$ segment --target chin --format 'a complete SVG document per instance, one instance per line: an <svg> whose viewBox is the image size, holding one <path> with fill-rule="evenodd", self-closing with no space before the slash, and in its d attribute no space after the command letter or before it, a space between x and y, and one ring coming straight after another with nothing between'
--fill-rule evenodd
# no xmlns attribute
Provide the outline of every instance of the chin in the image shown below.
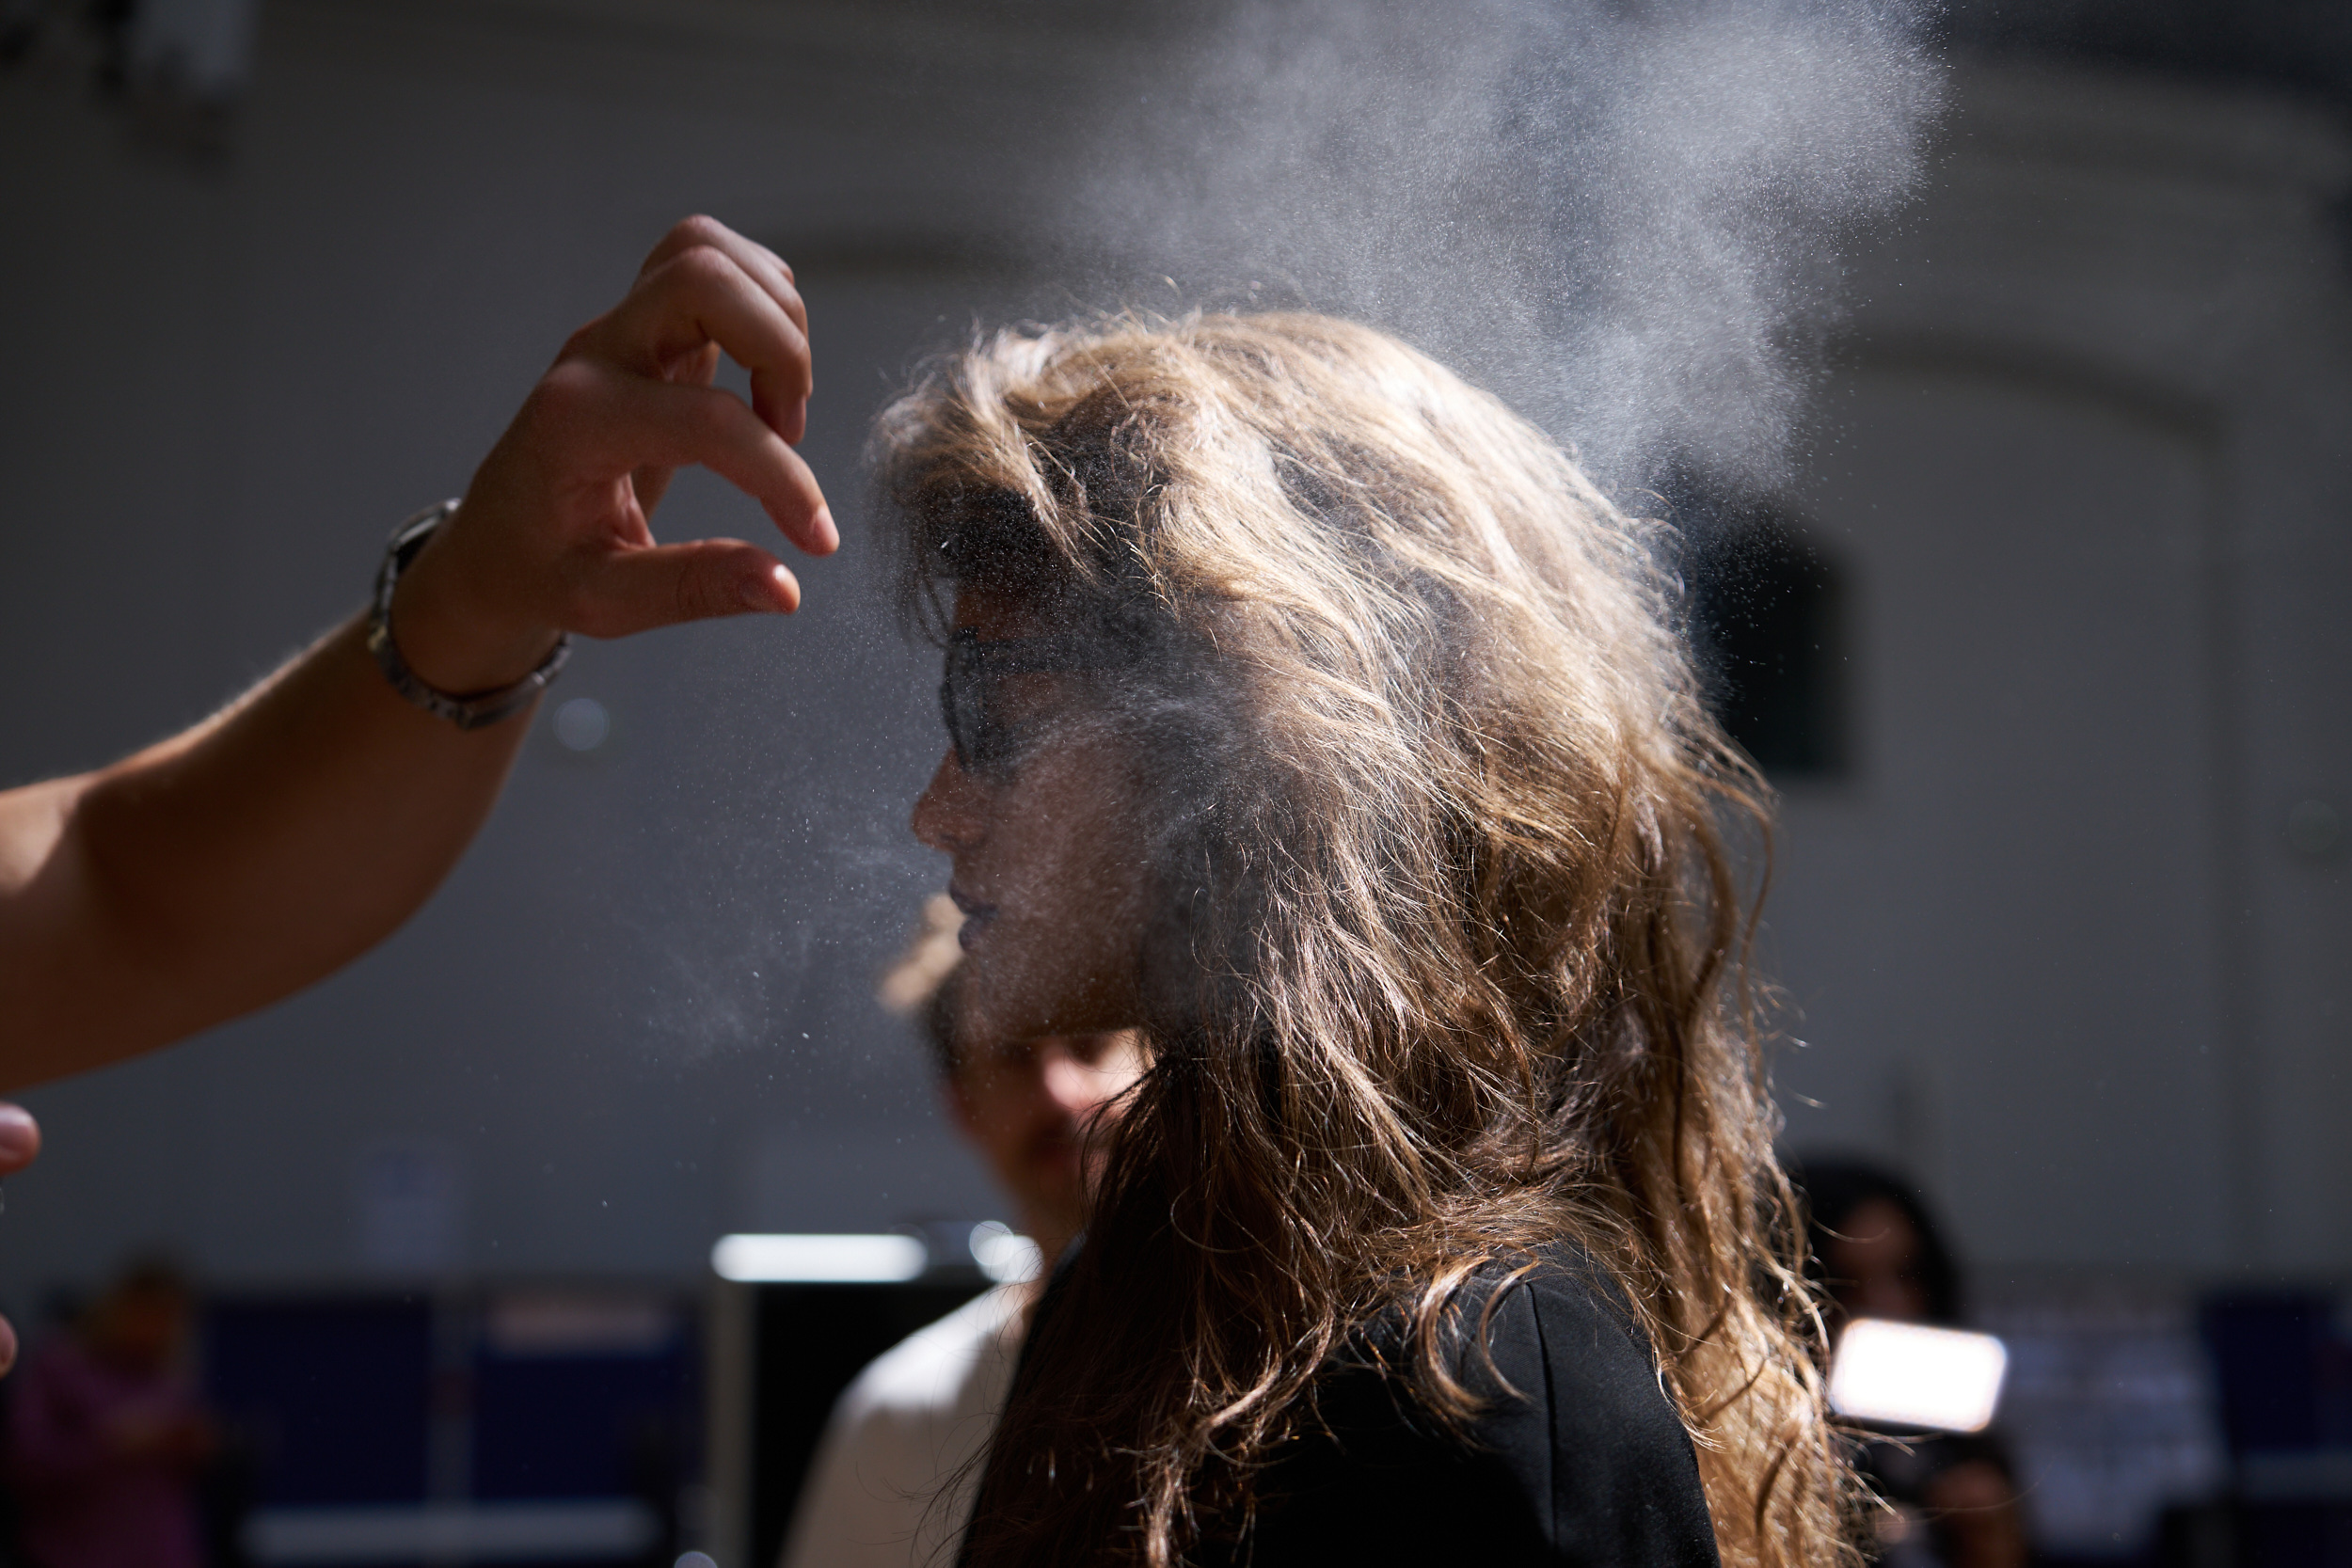
<svg viewBox="0 0 2352 1568"><path fill-rule="evenodd" d="M967 959L969 976L958 993L966 1029L977 1037L1003 1040L1025 1040L1049 1035L1078 1034L1107 1026L1090 1021L1102 1009L1086 997L1056 993L1033 983L1023 984L1021 970L1000 964L990 970Z"/></svg>
<svg viewBox="0 0 2352 1568"><path fill-rule="evenodd" d="M1050 1032L1036 1020L1036 1009L1017 997L999 996L993 987L965 986L958 994L959 1034L979 1041L1006 1041L1029 1039Z"/></svg>

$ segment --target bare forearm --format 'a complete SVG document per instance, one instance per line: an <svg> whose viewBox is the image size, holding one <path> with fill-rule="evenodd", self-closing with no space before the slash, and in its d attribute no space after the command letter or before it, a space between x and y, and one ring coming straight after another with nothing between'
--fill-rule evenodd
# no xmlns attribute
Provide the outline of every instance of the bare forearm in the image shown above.
<svg viewBox="0 0 2352 1568"><path fill-rule="evenodd" d="M494 803L528 720L466 733L401 701L372 664L357 623L342 627L216 720L96 774L21 792L20 817L53 816L55 836L30 875L0 898L0 1085L16 1086L115 1060L251 1010L324 976L395 929L442 880Z"/></svg>
<svg viewBox="0 0 2352 1568"><path fill-rule="evenodd" d="M528 721L527 714L468 732L400 698L375 667L358 622L345 626L216 719L102 772L0 794L0 1089L119 1059L253 1009L318 979L396 928L437 886L491 808ZM797 451L812 384L804 309L782 261L709 219L691 218L663 238L621 305L576 333L475 475L463 502L401 573L389 620L397 649L417 681L448 696L498 692L532 672L565 633L609 638L707 616L793 610L800 592L791 572L760 547L732 540L655 541L649 515L677 465L706 464L757 499L787 537L818 555L839 543L820 488ZM723 351L750 370L750 403L710 385Z"/></svg>

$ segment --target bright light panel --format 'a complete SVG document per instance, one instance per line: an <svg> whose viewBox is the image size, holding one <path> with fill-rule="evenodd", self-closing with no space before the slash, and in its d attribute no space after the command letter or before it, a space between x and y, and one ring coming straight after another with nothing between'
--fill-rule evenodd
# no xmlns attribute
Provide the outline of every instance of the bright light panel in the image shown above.
<svg viewBox="0 0 2352 1568"><path fill-rule="evenodd" d="M2008 1358L2003 1341L1990 1335L1872 1319L1858 1319L1848 1324L1836 1346L1828 1392L1831 1407L1841 1417L1891 1427L1968 1433L1983 1430L1994 1418Z"/></svg>
<svg viewBox="0 0 2352 1568"><path fill-rule="evenodd" d="M918 1278L929 1264L928 1249L920 1239L903 1234L731 1234L719 1239L710 1257L713 1270L725 1280L747 1283L896 1283Z"/></svg>

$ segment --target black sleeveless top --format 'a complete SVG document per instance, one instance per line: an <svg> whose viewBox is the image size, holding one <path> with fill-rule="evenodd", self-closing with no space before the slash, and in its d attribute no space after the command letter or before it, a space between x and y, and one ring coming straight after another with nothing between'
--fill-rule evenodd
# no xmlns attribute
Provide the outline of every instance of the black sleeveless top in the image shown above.
<svg viewBox="0 0 2352 1568"><path fill-rule="evenodd" d="M1257 1520L1243 1539L1200 1543L1186 1560L1206 1568L1276 1568L1335 1563L1573 1565L1577 1568L1720 1568L1692 1442L1663 1390L1646 1341L1614 1286L1580 1248L1565 1243L1545 1250L1535 1270L1510 1283L1502 1265L1481 1271L1460 1295L1461 1322L1474 1325L1491 1302L1486 1336L1493 1368L1459 1335L1448 1370L1486 1403L1462 1431L1440 1426L1375 1364L1409 1365L1401 1324L1371 1324L1359 1337L1359 1350L1318 1379L1318 1419L1259 1476Z"/></svg>

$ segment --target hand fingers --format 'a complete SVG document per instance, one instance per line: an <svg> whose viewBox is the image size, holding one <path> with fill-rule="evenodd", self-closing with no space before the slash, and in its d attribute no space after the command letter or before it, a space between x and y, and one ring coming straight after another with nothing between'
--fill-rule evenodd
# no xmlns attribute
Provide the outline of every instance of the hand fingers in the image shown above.
<svg viewBox="0 0 2352 1568"><path fill-rule="evenodd" d="M616 637L679 623L752 612L789 612L799 606L798 582L786 567L756 546L732 540L702 540L624 551L596 558L580 582L575 625L591 636Z"/></svg>
<svg viewBox="0 0 2352 1568"><path fill-rule="evenodd" d="M660 366L660 379L683 384L707 386L713 382L721 355L719 345L712 342L680 355Z"/></svg>
<svg viewBox="0 0 2352 1568"><path fill-rule="evenodd" d="M640 509L649 518L660 503L675 473L675 468L655 466L645 466L633 470L630 477L632 488Z"/></svg>
<svg viewBox="0 0 2352 1568"><path fill-rule="evenodd" d="M728 255L753 276L764 282L805 334L808 324L792 269L771 249L742 236L714 219L698 214L678 222L649 254L638 276L641 281L673 258L697 245L709 245Z"/></svg>
<svg viewBox="0 0 2352 1568"><path fill-rule="evenodd" d="M754 406L761 420L791 442L804 429L805 404L814 386L808 340L797 322L735 260L712 246L695 246L668 261L642 281L602 325L603 344L627 367L652 374L712 341L750 371Z"/></svg>
<svg viewBox="0 0 2352 1568"><path fill-rule="evenodd" d="M757 499L785 534L809 554L825 555L838 547L839 535L817 479L800 455L737 397L721 389L649 381L622 372L580 366L555 372L543 386L578 398L586 416L585 446L616 459L623 472L700 463Z"/></svg>
<svg viewBox="0 0 2352 1568"><path fill-rule="evenodd" d="M661 380L695 386L708 386L714 378L721 353L717 343L707 343L662 365ZM646 467L633 471L632 484L641 510L650 518L676 472L671 467Z"/></svg>
<svg viewBox="0 0 2352 1568"><path fill-rule="evenodd" d="M641 269L638 281L641 286L675 261L700 247L714 250L733 261L748 278L772 297L806 341L809 320L791 268L771 250L741 236L712 218L699 215L683 220L655 247ZM787 437L798 443L801 429L797 417Z"/></svg>
<svg viewBox="0 0 2352 1568"><path fill-rule="evenodd" d="M771 249L749 240L709 217L699 215L681 221L656 247L640 272L640 283L660 267L698 245L707 245L729 257L755 281L774 298L806 341L809 328L807 313L792 269ZM794 410L783 434L796 445L804 432L804 409Z"/></svg>
<svg viewBox="0 0 2352 1568"><path fill-rule="evenodd" d="M41 1142L39 1126L29 1113L13 1104L0 1103L0 1175L12 1174L28 1166L39 1153Z"/></svg>
<svg viewBox="0 0 2352 1568"><path fill-rule="evenodd" d="M0 1174L11 1174L28 1166L40 1152L40 1136L38 1125L30 1114L15 1104L0 1103ZM18 1342L14 1331L5 1319L0 1317L0 1375L11 1368L18 1354Z"/></svg>

